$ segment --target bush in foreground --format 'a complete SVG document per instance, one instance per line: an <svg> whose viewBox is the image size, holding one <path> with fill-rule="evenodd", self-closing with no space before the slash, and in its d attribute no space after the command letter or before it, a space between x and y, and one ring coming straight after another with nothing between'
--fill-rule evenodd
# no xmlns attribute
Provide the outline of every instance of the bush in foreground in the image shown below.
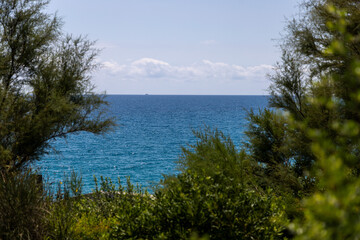
<svg viewBox="0 0 360 240"><path fill-rule="evenodd" d="M245 181L240 170L242 165L245 169L245 155L235 150L231 141L218 131L212 132L208 130L198 135L199 141L192 149L184 150L182 161L183 165L181 173L176 176L167 176L162 185L152 195L138 187L134 187L128 178L127 186L123 187L119 180L117 187L109 178L101 179L100 186L96 188L93 194L62 199L53 203L51 217L52 239L70 238L77 239L188 239L194 236L204 237L210 239L282 239L287 220L282 199L274 195L271 190L265 191ZM66 181L64 189L70 189L71 181ZM62 196L70 196L70 193Z"/></svg>
<svg viewBox="0 0 360 240"><path fill-rule="evenodd" d="M37 176L29 171L21 173L10 173L6 174L4 173L0 174L0 239L42 239L46 232L46 219L48 215L49 202L45 192L41 185L38 182Z"/></svg>

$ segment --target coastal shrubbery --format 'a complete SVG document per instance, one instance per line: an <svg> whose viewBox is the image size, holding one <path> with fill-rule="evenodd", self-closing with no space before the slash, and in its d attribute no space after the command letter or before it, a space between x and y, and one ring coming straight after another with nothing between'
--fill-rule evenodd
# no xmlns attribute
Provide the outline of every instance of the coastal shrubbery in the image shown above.
<svg viewBox="0 0 360 240"><path fill-rule="evenodd" d="M287 223L287 219L282 199L276 196L270 189L265 191L252 183L246 181L245 155L236 151L232 142L218 131L208 130L198 135L200 141L191 149L184 149L184 154L181 160L183 169L177 176L167 176L159 187L151 194L138 187L134 187L129 180L124 188L119 181L116 186L110 179L102 178L98 186L92 194L80 196L66 197L58 200L52 204L50 227L54 239L70 238L79 239L187 239L193 236L197 236L212 239L224 238L229 239L252 239L256 238L269 239L281 239ZM74 177L62 189L69 189L70 183L76 181ZM61 196L73 196L75 192L71 191ZM243 165L244 175L237 174ZM198 167L206 162L207 166Z"/></svg>

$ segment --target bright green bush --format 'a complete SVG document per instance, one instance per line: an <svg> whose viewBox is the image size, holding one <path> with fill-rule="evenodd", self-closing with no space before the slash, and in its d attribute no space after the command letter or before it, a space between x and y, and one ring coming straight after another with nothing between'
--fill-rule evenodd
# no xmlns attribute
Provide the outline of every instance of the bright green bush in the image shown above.
<svg viewBox="0 0 360 240"><path fill-rule="evenodd" d="M119 181L117 187L109 178L101 178L100 187L98 187L96 178L96 188L92 194L81 195L77 195L81 179L73 173L69 179L61 183L61 188L56 195L59 196L52 204L51 213L48 224L50 230L49 239L114 239L115 237L119 239L139 238L139 234L146 235L147 231L141 226L148 225L150 230L154 231L153 226L147 223L153 223L144 217L151 207L152 197L146 192L142 191L139 187L134 187L128 178L127 187L123 187Z"/></svg>
<svg viewBox="0 0 360 240"><path fill-rule="evenodd" d="M110 179L105 179L101 178L101 186L99 190L96 190L93 201L101 212L106 214L105 218L111 218L113 223L110 228L110 239L128 239L151 238L156 232L156 226L153 219L152 212L153 206L155 201L151 195L147 191L143 191L139 186L135 187L130 182L129 177L127 180L127 186L123 188L119 178L117 189Z"/></svg>
<svg viewBox="0 0 360 240"><path fill-rule="evenodd" d="M49 216L47 220L48 236L46 236L50 239L74 239L75 234L74 227L77 222L78 218L77 210L77 206L81 199L80 196L81 191L82 181L81 177L73 171L69 176L65 175L64 180L58 183L57 187L57 192L51 195L52 202L51 203Z"/></svg>
<svg viewBox="0 0 360 240"><path fill-rule="evenodd" d="M96 212L89 209L89 211L80 215L77 219L76 223L74 223L73 228L73 234L75 239L110 239L110 228L114 226L118 223L116 218L114 216L113 218L109 217L99 216ZM80 206L84 206L84 203L77 205Z"/></svg>
<svg viewBox="0 0 360 240"><path fill-rule="evenodd" d="M211 239L280 239L284 228L286 219L285 214L281 200L273 195L270 192L262 194L241 184L226 176L221 171L217 172L212 176L207 177L199 175L195 172L188 170L167 183L166 189L155 194L156 198L155 213L157 216L160 232L169 239L187 239L191 234L195 232L201 236L207 236Z"/></svg>

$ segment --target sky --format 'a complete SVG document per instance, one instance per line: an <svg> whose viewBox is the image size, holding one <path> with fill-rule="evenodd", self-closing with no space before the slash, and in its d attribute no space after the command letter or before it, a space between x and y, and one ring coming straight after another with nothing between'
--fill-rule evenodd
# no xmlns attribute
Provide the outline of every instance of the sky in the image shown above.
<svg viewBox="0 0 360 240"><path fill-rule="evenodd" d="M290 19L298 13L298 0L124 0L52 0L46 11L58 14L64 22L63 31L76 36L82 35L96 42L96 47L102 50L96 60L102 67L93 74L92 82L96 85L96 92L111 94L171 94L212 95L265 95L270 82L265 75L270 74L275 63L280 59L281 53L277 46L280 35L286 27L286 19Z"/></svg>

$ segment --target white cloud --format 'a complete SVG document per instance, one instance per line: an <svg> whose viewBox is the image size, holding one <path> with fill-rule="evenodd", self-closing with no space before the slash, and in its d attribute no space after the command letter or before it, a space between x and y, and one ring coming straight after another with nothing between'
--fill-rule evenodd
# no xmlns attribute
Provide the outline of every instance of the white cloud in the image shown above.
<svg viewBox="0 0 360 240"><path fill-rule="evenodd" d="M166 62L150 58L143 58L127 64L122 65L115 62L106 61L102 63L103 67L103 71L111 75L115 75L118 79L123 81L132 80L163 79L170 81L174 80L177 81L181 80L186 81L228 81L235 80L258 79L265 79L265 75L273 68L269 65L264 65L245 67L238 65L234 65L218 62L214 62L207 60L188 66L173 66Z"/></svg>
<svg viewBox="0 0 360 240"><path fill-rule="evenodd" d="M269 84L266 75L273 67L269 65L261 65L248 67L244 66L206 60L189 65L181 66L175 65L159 60L151 58L143 58L122 64L113 61L102 61L103 68L94 77L95 83L99 92L105 91L110 94L142 94L146 93L153 94L244 94L267 94L266 90Z"/></svg>

